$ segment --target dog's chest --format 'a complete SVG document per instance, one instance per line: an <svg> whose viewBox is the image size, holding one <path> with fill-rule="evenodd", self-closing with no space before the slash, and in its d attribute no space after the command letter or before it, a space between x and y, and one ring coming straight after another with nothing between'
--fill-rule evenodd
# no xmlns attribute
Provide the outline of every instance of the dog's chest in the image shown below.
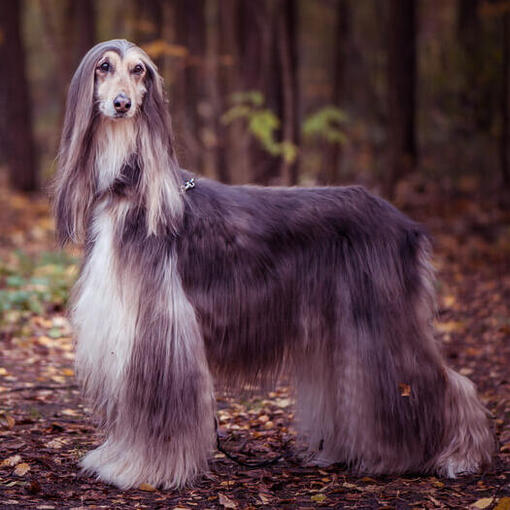
<svg viewBox="0 0 510 510"><path fill-rule="evenodd" d="M77 371L101 370L113 383L122 372L130 356L135 327L136 313L132 308L137 306L136 292L130 292L132 286L122 278L122 270L116 261L114 248L115 238L115 216L105 210L100 210L95 216L92 228L92 233L94 241L82 271L78 284L78 292L74 305L72 319L77 338Z"/></svg>

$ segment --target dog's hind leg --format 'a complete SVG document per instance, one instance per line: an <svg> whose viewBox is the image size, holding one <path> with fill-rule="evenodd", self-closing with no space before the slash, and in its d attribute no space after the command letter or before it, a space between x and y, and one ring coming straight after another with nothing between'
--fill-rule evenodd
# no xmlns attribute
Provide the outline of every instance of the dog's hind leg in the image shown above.
<svg viewBox="0 0 510 510"><path fill-rule="evenodd" d="M298 404L301 426L313 450L319 450L315 462L322 464L341 462L362 473L436 472L447 476L478 471L489 461L493 450L493 441L486 413L469 381L446 367L433 336L431 321L432 315L431 284L426 242L421 235L411 231L406 233L400 244L388 245L396 252L387 254L387 245L372 247L372 262L367 255L365 266L359 263L350 267L345 262L339 299L343 313L338 325L339 334L329 342L309 344L309 352L300 358L298 373Z"/></svg>

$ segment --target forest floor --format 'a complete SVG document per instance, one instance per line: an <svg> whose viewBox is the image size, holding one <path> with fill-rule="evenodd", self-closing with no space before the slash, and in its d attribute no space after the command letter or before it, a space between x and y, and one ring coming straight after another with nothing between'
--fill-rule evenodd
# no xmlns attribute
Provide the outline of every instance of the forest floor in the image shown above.
<svg viewBox="0 0 510 510"><path fill-rule="evenodd" d="M210 471L190 489L162 491L146 486L124 492L80 474L77 461L100 441L89 411L74 381L72 335L65 313L65 301L78 267L78 253L58 254L53 238L53 227L45 197L24 197L0 189L0 308L2 315L0 322L0 508L172 508L191 509L214 508L337 508L376 509L462 508L510 510L510 211L472 198L472 189L452 195L412 196L406 212L425 223L435 239L435 265L438 271L438 304L437 329L449 364L476 383L482 399L493 415L493 423L499 442L494 464L484 473L452 480L429 476L354 476L342 467L315 468L302 466L296 458L291 389L282 384L269 394L230 398L218 394L218 416L223 448L250 462L281 457L274 465L256 468L238 465L216 450L210 464Z"/></svg>

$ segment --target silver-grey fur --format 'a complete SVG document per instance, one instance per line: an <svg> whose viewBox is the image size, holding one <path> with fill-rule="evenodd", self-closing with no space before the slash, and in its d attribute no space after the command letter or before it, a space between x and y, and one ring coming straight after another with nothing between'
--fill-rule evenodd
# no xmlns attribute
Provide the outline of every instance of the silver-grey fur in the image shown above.
<svg viewBox="0 0 510 510"><path fill-rule="evenodd" d="M435 472L446 477L479 470L492 459L493 441L485 409L478 400L472 383L446 366L432 332L433 288L428 239L421 228L384 201L357 187L325 188L265 188L249 186L226 186L200 177L195 188L183 194L179 186L192 176L178 167L172 143L170 120L156 68L142 51L147 71L147 92L129 130L123 122L107 123L98 113L94 95L94 71L99 58L109 49L122 55L135 45L116 39L93 47L78 67L70 87L56 183L55 211L60 242L84 242L85 258L73 298L72 319L76 332L77 374L101 421L107 440L83 459L82 467L105 481L126 489L145 482L165 488L180 487L205 470L213 444L214 399L211 372L229 384L274 379L284 364L295 372L300 428L319 464L344 462L359 473ZM122 145L129 147L121 164L107 152Z"/></svg>

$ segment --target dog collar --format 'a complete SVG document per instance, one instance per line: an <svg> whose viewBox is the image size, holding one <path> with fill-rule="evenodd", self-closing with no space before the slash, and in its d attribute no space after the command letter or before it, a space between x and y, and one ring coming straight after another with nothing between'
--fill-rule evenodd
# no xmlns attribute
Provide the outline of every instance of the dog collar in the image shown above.
<svg viewBox="0 0 510 510"><path fill-rule="evenodd" d="M184 192L185 192L195 187L196 183L194 178L189 178L191 179L186 180L184 184L182 185L181 186L181 191Z"/></svg>

